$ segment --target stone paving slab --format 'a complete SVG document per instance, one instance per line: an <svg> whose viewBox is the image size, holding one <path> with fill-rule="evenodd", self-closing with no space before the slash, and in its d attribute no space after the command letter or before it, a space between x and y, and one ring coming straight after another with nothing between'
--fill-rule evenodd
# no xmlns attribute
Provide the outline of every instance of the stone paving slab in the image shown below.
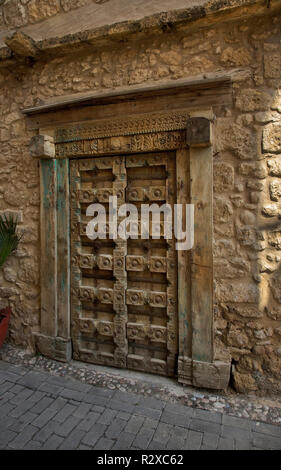
<svg viewBox="0 0 281 470"><path fill-rule="evenodd" d="M99 387L62 377L55 380L51 373L40 373L19 365L15 366L0 360L1 381L0 386L0 449L29 449L34 450L47 449L62 450L66 449L127 450L133 449L148 450L251 450L258 449L281 450L281 426L240 418L215 411L195 408L133 393Z"/></svg>

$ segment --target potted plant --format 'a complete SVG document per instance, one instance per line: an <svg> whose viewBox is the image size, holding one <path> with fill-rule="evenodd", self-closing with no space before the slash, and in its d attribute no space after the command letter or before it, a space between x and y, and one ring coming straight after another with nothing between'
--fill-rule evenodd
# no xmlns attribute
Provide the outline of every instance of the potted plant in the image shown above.
<svg viewBox="0 0 281 470"><path fill-rule="evenodd" d="M14 220L13 216L11 215L8 216L4 214L3 216L0 216L0 270L9 255L15 251L18 245L20 238L16 231L17 227L17 220ZM11 309L8 305L7 307L0 309L0 347L1 347L6 337L8 329L9 321L11 313Z"/></svg>

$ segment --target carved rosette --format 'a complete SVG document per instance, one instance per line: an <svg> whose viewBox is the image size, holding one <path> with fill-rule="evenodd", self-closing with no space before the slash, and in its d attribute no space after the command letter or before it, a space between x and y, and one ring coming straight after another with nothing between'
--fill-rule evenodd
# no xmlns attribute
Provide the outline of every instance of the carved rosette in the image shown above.
<svg viewBox="0 0 281 470"><path fill-rule="evenodd" d="M167 268L166 258L162 257L151 256L150 259L149 268L151 272L166 272Z"/></svg>
<svg viewBox="0 0 281 470"><path fill-rule="evenodd" d="M128 339L135 340L141 340L148 339L153 342L162 343L166 344L167 338L167 332L166 328L156 325L148 325L140 323L127 323L127 333Z"/></svg>
<svg viewBox="0 0 281 470"><path fill-rule="evenodd" d="M126 271L143 271L147 269L151 272L161 272L166 273L166 257L154 256L147 257L134 255L127 255L126 260Z"/></svg>
<svg viewBox="0 0 281 470"><path fill-rule="evenodd" d="M87 189L84 189L80 191L79 196L79 200L81 203L90 204L98 202L101 203L108 203L109 201L109 197L114 195L113 194L113 190L112 188L108 188L98 189L91 188Z"/></svg>
<svg viewBox="0 0 281 470"><path fill-rule="evenodd" d="M80 255L79 264L80 268L83 269L92 269L97 267L101 270L108 270L112 271L113 269L113 256L109 255L98 255L96 256L92 254L84 254L84 253Z"/></svg>
<svg viewBox="0 0 281 470"><path fill-rule="evenodd" d="M79 299L84 302L93 302L95 299L97 294L97 290L93 288L84 286L79 288Z"/></svg>
<svg viewBox="0 0 281 470"><path fill-rule="evenodd" d="M94 267L95 263L95 259L94 255L90 254L81 254L80 257L79 263L79 267L82 269L91 269Z"/></svg>
<svg viewBox="0 0 281 470"><path fill-rule="evenodd" d="M138 202L161 201L165 201L166 199L166 188L162 186L144 187L136 187L134 186L127 191L127 198L128 202Z"/></svg>
<svg viewBox="0 0 281 470"><path fill-rule="evenodd" d="M145 260L143 256L136 256L128 255L126 258L126 270L129 271L144 271L145 265Z"/></svg>
<svg viewBox="0 0 281 470"><path fill-rule="evenodd" d="M107 336L112 337L114 334L114 325L112 322L106 321L101 321L101 320L95 322L97 332L101 335L103 336Z"/></svg>
<svg viewBox="0 0 281 470"><path fill-rule="evenodd" d="M113 256L109 255L100 255L96 257L96 266L101 270L108 270L112 271L113 269Z"/></svg>
<svg viewBox="0 0 281 470"><path fill-rule="evenodd" d="M97 296L101 304L113 304L113 289L107 288L100 288L99 287Z"/></svg>
<svg viewBox="0 0 281 470"><path fill-rule="evenodd" d="M93 335L96 329L94 320L86 318L79 318L79 329L82 334Z"/></svg>

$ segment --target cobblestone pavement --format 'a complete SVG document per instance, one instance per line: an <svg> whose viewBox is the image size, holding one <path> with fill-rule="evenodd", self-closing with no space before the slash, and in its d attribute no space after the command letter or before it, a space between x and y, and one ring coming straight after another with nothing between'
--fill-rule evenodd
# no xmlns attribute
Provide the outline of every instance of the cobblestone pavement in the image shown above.
<svg viewBox="0 0 281 470"><path fill-rule="evenodd" d="M0 361L0 449L93 449L102 450L117 449L124 450L133 449L150 450L217 449L281 449L281 426L235 417L215 411L199 409L130 392L125 392L83 383L68 377L63 377Z"/></svg>
<svg viewBox="0 0 281 470"><path fill-rule="evenodd" d="M72 360L67 363L62 363L24 349L18 348L6 342L0 350L0 360L29 369L54 375L71 378L84 383L113 390L118 390L148 397L152 396L158 400L174 402L190 407L213 411L238 417L273 424L281 424L281 396L267 397L250 394L237 394L230 388L224 391L200 389L181 385L176 380L139 373L114 368L98 366Z"/></svg>

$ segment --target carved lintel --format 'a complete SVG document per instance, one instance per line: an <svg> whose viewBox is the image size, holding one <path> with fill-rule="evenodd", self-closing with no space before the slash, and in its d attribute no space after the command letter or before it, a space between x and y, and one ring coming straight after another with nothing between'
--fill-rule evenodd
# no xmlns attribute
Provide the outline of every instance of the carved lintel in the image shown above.
<svg viewBox="0 0 281 470"><path fill-rule="evenodd" d="M222 390L226 389L229 383L230 375L230 363L219 361L209 362L197 361L187 357L180 356L178 362L178 381L186 385L191 385L202 388Z"/></svg>
<svg viewBox="0 0 281 470"><path fill-rule="evenodd" d="M129 135L125 135L117 137L99 138L95 138L86 140L82 140L70 142L56 142L56 158L65 158L94 155L113 154L124 152L127 154L130 153L170 150L175 150L179 148L183 148L186 145L185 140L185 132L182 130L175 130L177 131L165 132L167 131L160 132Z"/></svg>
<svg viewBox="0 0 281 470"><path fill-rule="evenodd" d="M186 143L191 147L206 147L211 145L211 127L210 122L207 118L203 117L192 117L187 121L186 132Z"/></svg>
<svg viewBox="0 0 281 470"><path fill-rule="evenodd" d="M108 119L100 121L95 121L88 123L83 123L56 129L56 135L55 139L56 143L67 143L84 140L90 140L104 138L126 136L135 136L143 134L159 133L180 130L185 130L187 120L190 116L190 112L187 110L177 111L161 112L147 114L131 115L124 117L118 117L114 119Z"/></svg>
<svg viewBox="0 0 281 470"><path fill-rule="evenodd" d="M70 362L72 355L72 348L71 339L67 339L59 337L54 337L48 336L38 333L33 333L35 341L36 350L41 354L52 359L63 362Z"/></svg>
<svg viewBox="0 0 281 470"><path fill-rule="evenodd" d="M46 158L48 159L55 158L55 148L54 141L53 137L46 135L35 135L37 136L33 136L30 142L30 146L29 147L31 156L37 158L42 158L40 159Z"/></svg>

